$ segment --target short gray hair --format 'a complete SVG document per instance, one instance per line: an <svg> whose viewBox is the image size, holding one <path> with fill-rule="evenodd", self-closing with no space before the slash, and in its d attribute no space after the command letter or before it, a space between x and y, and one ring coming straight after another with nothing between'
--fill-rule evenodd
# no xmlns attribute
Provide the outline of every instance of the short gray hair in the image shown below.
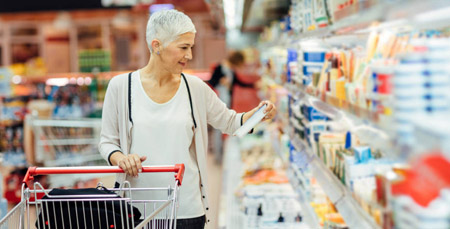
<svg viewBox="0 0 450 229"><path fill-rule="evenodd" d="M169 44L175 40L181 35L188 32L196 33L195 27L191 19L185 14L179 11L175 10L164 10L153 13L148 20L146 34L146 39L148 47L151 53L153 51L151 45L152 40L157 39L162 43L163 47L165 47Z"/></svg>

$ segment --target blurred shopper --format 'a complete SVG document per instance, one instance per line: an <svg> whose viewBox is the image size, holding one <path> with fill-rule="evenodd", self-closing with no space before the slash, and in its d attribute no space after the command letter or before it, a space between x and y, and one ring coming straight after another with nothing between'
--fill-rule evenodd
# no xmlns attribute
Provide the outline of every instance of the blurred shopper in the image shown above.
<svg viewBox="0 0 450 229"><path fill-rule="evenodd" d="M117 180L120 183L126 180L130 181L132 187L158 187L171 185L173 181L173 174L138 174L143 165L162 165L184 163L186 168L183 183L180 189L177 228L204 228L206 222L210 222L207 191L206 154L208 141L207 134L207 123L229 135L239 128L262 104L267 104L265 120L275 117L276 109L272 103L265 101L246 113L238 113L230 109L221 101L210 87L197 77L182 73L191 59L196 30L190 18L181 12L174 10L166 10L152 14L147 24L146 39L151 55L148 65L132 73L118 75L111 80L107 89L103 109L101 139L99 145L99 151L109 164L120 166L127 173L118 175ZM133 199L160 199L165 195L157 196L136 192L132 194Z"/></svg>
<svg viewBox="0 0 450 229"><path fill-rule="evenodd" d="M243 66L245 62L243 53L239 51L234 51L229 54L229 56L214 68L211 78L208 82L218 93L219 98L229 107L232 107L232 90L234 85L239 85L243 87L247 87L252 88L254 85L250 83L245 83L239 80L236 76L236 71Z"/></svg>
<svg viewBox="0 0 450 229"><path fill-rule="evenodd" d="M219 97L228 107L232 107L232 90L234 87L234 85L240 85L241 87L254 88L252 83L247 84L239 80L236 76L236 71L243 66L245 62L243 53L239 51L232 51L228 56L228 57L221 62L214 68L212 73L211 78L208 82L216 91ZM216 163L221 163L223 154L223 140L222 131L210 128L210 135L212 138L210 142L210 148L214 155Z"/></svg>
<svg viewBox="0 0 450 229"><path fill-rule="evenodd" d="M232 92L232 100L233 102L231 108L237 112L244 112L258 105L260 101L258 94L258 85L261 78L259 73L260 67L258 54L256 49L252 48L247 48L242 51L245 57L245 62L241 65L235 70L235 79L241 83L233 85Z"/></svg>

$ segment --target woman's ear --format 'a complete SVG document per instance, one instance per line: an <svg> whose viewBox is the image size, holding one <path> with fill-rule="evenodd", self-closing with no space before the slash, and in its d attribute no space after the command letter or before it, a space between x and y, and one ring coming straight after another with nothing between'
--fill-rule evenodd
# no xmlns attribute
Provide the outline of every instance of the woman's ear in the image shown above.
<svg viewBox="0 0 450 229"><path fill-rule="evenodd" d="M157 53L159 56L161 46L161 42L159 40L155 39L153 40L152 40L151 44L153 52Z"/></svg>

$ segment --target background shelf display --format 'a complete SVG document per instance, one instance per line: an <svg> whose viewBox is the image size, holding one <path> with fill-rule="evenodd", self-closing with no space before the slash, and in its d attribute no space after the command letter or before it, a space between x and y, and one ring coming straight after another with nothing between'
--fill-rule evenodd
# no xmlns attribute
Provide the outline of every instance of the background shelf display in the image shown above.
<svg viewBox="0 0 450 229"><path fill-rule="evenodd" d="M305 154L302 158L304 158L305 167L309 167L314 177L320 185L330 200L335 206L344 219L349 228L381 228L364 210L353 197L353 194L348 189L325 165L312 151L310 147L305 144L294 132L293 127L289 127L293 124L289 122L289 125L286 129L286 133L288 136L293 147L300 153ZM287 168L291 184L296 189L299 196L299 201L301 204L308 217L307 223L312 229L320 225L316 214L307 201L307 198L304 192L304 187L300 187L298 184L305 181L299 181L302 176L297 174L300 173L300 170L295 163L287 161L284 159L283 162ZM272 141L274 149L280 156L282 158L286 158L281 154L281 143L274 138Z"/></svg>
<svg viewBox="0 0 450 229"><path fill-rule="evenodd" d="M309 30L292 37L293 42L303 39L323 38L338 35L342 35L366 33L374 30L387 28L397 26L404 26L406 30L413 28L418 29L429 29L450 26L450 8L447 1L433 0L426 1L416 0L406 0L384 1L369 0L369 1L358 2L350 6L335 12L333 24L326 27ZM373 23L379 21L382 23Z"/></svg>
<svg viewBox="0 0 450 229"><path fill-rule="evenodd" d="M278 137L272 137L272 146L276 153L281 157L284 164L285 169L286 168L290 183L295 190L298 195L298 200L303 210L304 218L305 221L310 228L315 228L320 227L320 223L317 215L310 204L308 198L303 189L305 188L300 186L300 183L306 183L303 178L303 176L299 174L300 172L298 168L297 168L295 164L289 163L289 161L285 160L282 154L281 149L281 142L275 139ZM283 116L278 116L281 117Z"/></svg>
<svg viewBox="0 0 450 229"><path fill-rule="evenodd" d="M299 175L297 175L297 170L291 166L289 166L288 169L288 174L290 174L290 182L294 189L298 190L297 191L299 203L300 203L302 208L304 211L304 217L306 222L311 228L315 228L320 226L320 223L316 213L314 211L312 207L309 203L308 199L305 194L300 187L298 183L299 183L298 179L301 179Z"/></svg>
<svg viewBox="0 0 450 229"><path fill-rule="evenodd" d="M267 66L263 69L267 98L274 98L279 107L287 107L278 116L280 131L289 136L291 145L296 149L287 155L284 151L279 154L293 171L290 178L300 195L302 187L295 184L302 182L297 175L306 167L331 201L349 228L387 228L400 227L414 221L411 225L427 224L426 216L435 210L431 204L420 202L421 194L409 192L412 178L402 173L418 173L422 176L436 176L430 172L420 172L414 164L425 164L434 157L445 162L444 157L449 155L450 147L448 143L450 122L442 120L450 113L448 92L450 84L447 58L449 49L450 6L448 1L420 1L414 0L382 1L319 1L311 5L311 1L294 0L286 19L265 29L260 39L261 58ZM341 4L325 10L330 20L326 22L321 21L324 14L316 6L322 4ZM274 89L273 83L287 91L287 96L280 96ZM436 194L429 199L445 205L446 201ZM400 218L402 214L413 215L407 220ZM404 204L402 198L411 198L410 202ZM443 81L435 82L436 74ZM417 87L419 91L411 89L410 84ZM448 167L437 170L443 173ZM440 103L434 102L439 95ZM443 192L444 187L435 187ZM436 181L431 187L439 186ZM413 77L418 80L409 82Z"/></svg>
<svg viewBox="0 0 450 229"><path fill-rule="evenodd" d="M293 47L297 45L299 41L312 40L327 40L331 42L338 39L338 43L342 43L340 36L347 43L355 42L353 36L359 36L358 40L373 31L378 31L392 28L400 32L409 32L420 29L437 29L450 26L450 7L446 1L436 0L423 1L419 0L395 0L391 1L385 0L369 0L367 1L357 2L341 10L335 12L332 24L327 26L288 35L282 33L273 41L261 42L259 45L261 50L273 47Z"/></svg>
<svg viewBox="0 0 450 229"><path fill-rule="evenodd" d="M347 225L351 228L380 228L374 221L361 207L353 197L351 192L348 189L325 165L316 155L314 155L310 148L301 140L290 131L289 135L292 143L297 150L302 153L306 153L308 158L310 158L308 165L311 169L314 177L321 186L331 201L336 207L338 211L343 217Z"/></svg>
<svg viewBox="0 0 450 229"><path fill-rule="evenodd" d="M302 193L297 193L298 190L293 183L289 184L287 177L296 175L294 170L282 165L281 159L277 155L280 151L277 150L279 145L269 146L274 142L270 142L266 139L268 132L264 131L263 135L246 136L242 138L232 137L228 138L225 143L224 153L223 180L221 201L221 208L219 216L219 228L316 228L321 227L315 213L308 201ZM256 216L255 204L259 206L259 211L263 214Z"/></svg>
<svg viewBox="0 0 450 229"><path fill-rule="evenodd" d="M101 125L101 119L96 118L89 119L87 118L75 120L53 119L46 119L30 116L27 120L27 124L31 126L34 134L34 150L29 154L34 154L36 162L42 163L46 166L69 165L83 165L89 163L98 162L105 163L98 151L97 147L99 140Z"/></svg>
<svg viewBox="0 0 450 229"><path fill-rule="evenodd" d="M306 98L313 107L319 111L325 114L329 117L341 123L349 130L353 130L364 143L375 146L384 152L392 152L395 146L392 140L394 137L393 121L391 116L380 114L379 112L367 110L340 100L336 98L327 96L324 100L314 95L301 85L287 84L283 87L285 87L294 98ZM379 145L380 141L384 143L383 145Z"/></svg>

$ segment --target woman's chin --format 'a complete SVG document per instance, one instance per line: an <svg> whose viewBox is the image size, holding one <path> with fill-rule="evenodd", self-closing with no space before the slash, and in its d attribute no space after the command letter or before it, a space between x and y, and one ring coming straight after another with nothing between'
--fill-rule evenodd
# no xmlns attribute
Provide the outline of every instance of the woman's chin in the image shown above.
<svg viewBox="0 0 450 229"><path fill-rule="evenodd" d="M182 67L181 67L177 67L173 69L173 74L180 74L186 69Z"/></svg>

